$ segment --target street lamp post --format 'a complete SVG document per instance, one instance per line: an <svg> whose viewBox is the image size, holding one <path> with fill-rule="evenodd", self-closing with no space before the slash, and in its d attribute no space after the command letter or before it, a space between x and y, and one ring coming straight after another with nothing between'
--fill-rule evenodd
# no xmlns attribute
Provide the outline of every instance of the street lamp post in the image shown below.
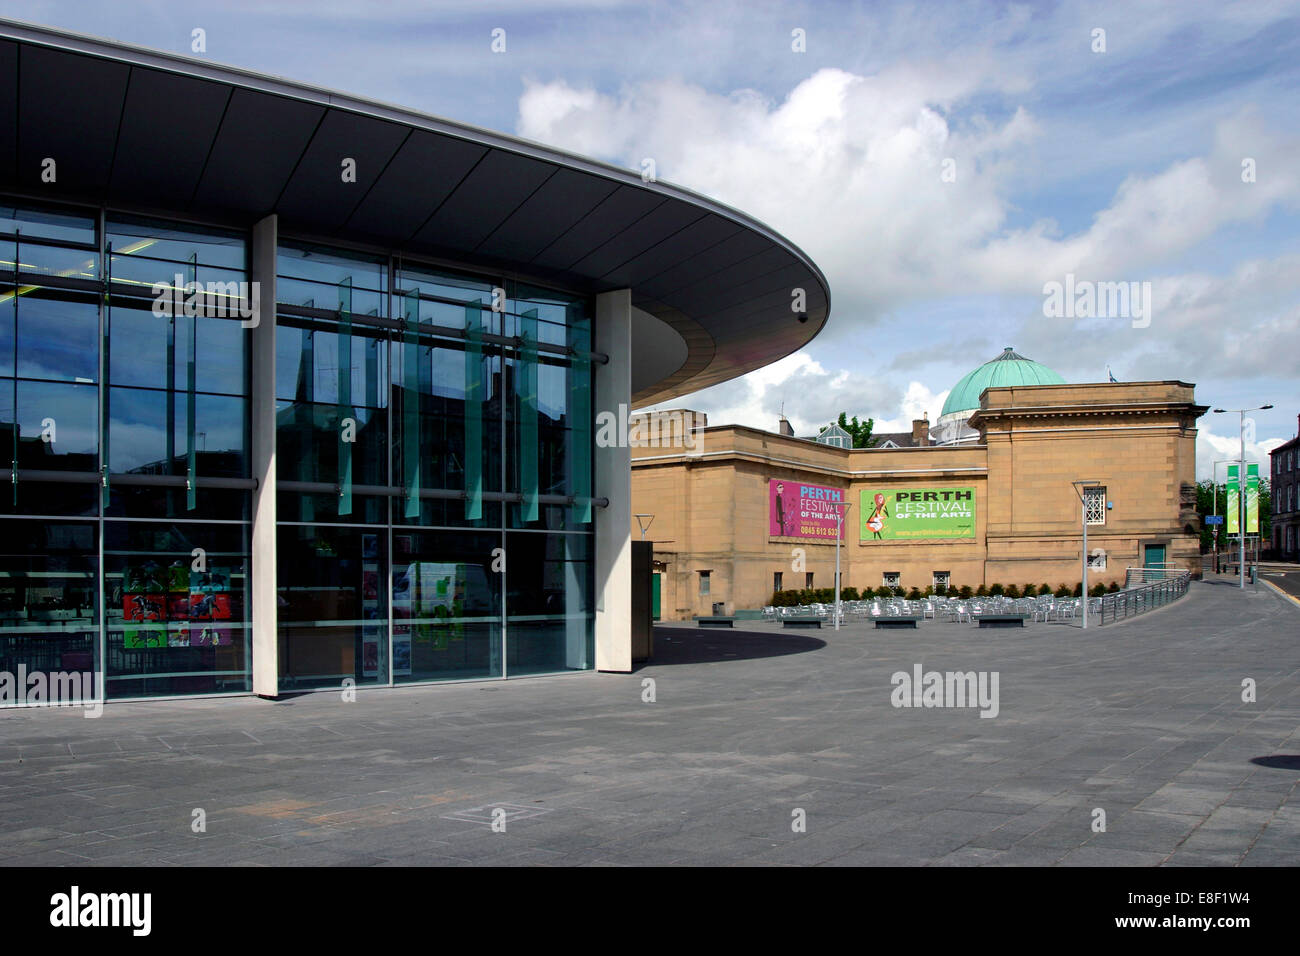
<svg viewBox="0 0 1300 956"><path fill-rule="evenodd" d="M1232 409L1214 408L1213 413L1237 412L1239 416L1239 482L1238 505L1239 551L1239 588L1245 590L1245 547L1246 525L1245 499L1246 485L1246 466L1244 452L1244 412L1249 411L1273 409L1272 403L1257 407L1242 409Z"/></svg>
<svg viewBox="0 0 1300 956"><path fill-rule="evenodd" d="M839 631L842 613L841 608L841 564L840 553L844 520L846 513L851 507L851 503L844 502L836 509L837 515L837 532L835 578L835 617L834 630Z"/></svg>
<svg viewBox="0 0 1300 956"><path fill-rule="evenodd" d="M1087 535L1087 492L1100 486L1100 481L1095 479L1081 479L1071 482L1081 502L1082 551L1082 579L1081 583L1082 593L1082 629L1088 629L1088 558Z"/></svg>
<svg viewBox="0 0 1300 956"><path fill-rule="evenodd" d="M641 533L641 540L645 540L646 533L653 522L655 516L652 514L642 513L634 515L638 523ZM650 519L644 522L643 519Z"/></svg>

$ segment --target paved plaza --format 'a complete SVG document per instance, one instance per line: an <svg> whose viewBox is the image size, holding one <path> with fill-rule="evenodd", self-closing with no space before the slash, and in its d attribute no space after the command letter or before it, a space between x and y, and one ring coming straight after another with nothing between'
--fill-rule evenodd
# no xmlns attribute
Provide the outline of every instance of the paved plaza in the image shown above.
<svg viewBox="0 0 1300 956"><path fill-rule="evenodd" d="M1005 630L926 622L917 630L792 631L761 622L733 631L667 625L656 630L656 659L632 675L594 675L360 692L351 704L336 693L306 694L274 703L250 698L109 704L98 721L71 709L0 712L0 861L7 865L752 864L1017 865L1293 865L1300 861L1300 607L1266 586L1240 591L1220 580L1196 583L1181 602L1104 629L1042 624ZM998 673L998 715L984 719L974 707L894 707L891 674L923 671ZM1257 700L1242 702L1244 679L1255 681ZM193 832L194 810L205 812L206 832ZM1093 830L1097 808L1105 812L1105 832Z"/></svg>

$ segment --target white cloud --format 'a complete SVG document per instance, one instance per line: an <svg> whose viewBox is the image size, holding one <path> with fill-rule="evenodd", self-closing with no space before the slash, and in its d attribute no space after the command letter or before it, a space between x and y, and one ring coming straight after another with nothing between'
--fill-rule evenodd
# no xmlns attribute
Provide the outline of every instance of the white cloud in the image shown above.
<svg viewBox="0 0 1300 956"><path fill-rule="evenodd" d="M1214 472L1214 460L1237 462L1241 451L1239 435L1218 435L1207 428L1204 418L1198 430L1196 445L1196 480L1210 480ZM1245 456L1247 464L1258 464L1261 478L1270 478L1271 472L1270 451L1287 441L1279 437L1256 442L1245 442ZM1219 464L1217 468L1218 482L1226 480L1226 464Z"/></svg>
<svg viewBox="0 0 1300 956"><path fill-rule="evenodd" d="M843 369L828 369L804 352L799 352L736 380L659 405L654 408L686 407L707 413L711 425L737 424L775 432L782 408L798 436L814 435L843 412L849 417L874 418L876 433L910 431L912 420L928 415L935 422L949 391L935 393L919 381L910 381L905 391Z"/></svg>
<svg viewBox="0 0 1300 956"><path fill-rule="evenodd" d="M659 178L687 185L755 215L801 245L823 268L854 320L869 320L893 305L918 299L972 293L1038 293L1044 282L1070 272L1096 280L1139 279L1228 224L1258 220L1274 208L1300 209L1300 171L1293 161L1297 140L1272 131L1251 111L1221 121L1209 153L1172 162L1157 172L1127 176L1087 228L1065 236L1051 218L1007 230L1017 178L1032 158L1026 148L1038 137L1039 125L1023 105L1000 122L980 115L956 126L944 106L991 93L997 86L981 65L958 59L950 69L930 71L898 66L868 77L825 67L801 82L779 104L746 89L725 97L672 77L634 85L613 96L555 81L529 84L520 100L519 132L524 136L615 159L632 168L653 157ZM1256 163L1256 182L1243 183L1241 161L1248 156ZM955 182L943 182L944 162L954 162Z"/></svg>

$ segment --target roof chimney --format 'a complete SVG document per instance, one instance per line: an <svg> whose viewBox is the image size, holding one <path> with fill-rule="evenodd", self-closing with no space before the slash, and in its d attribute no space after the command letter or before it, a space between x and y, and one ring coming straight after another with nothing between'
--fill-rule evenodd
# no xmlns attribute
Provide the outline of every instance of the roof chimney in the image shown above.
<svg viewBox="0 0 1300 956"><path fill-rule="evenodd" d="M918 446L927 446L930 444L929 431L928 412L925 412L923 418L913 420L912 425L912 436L914 443Z"/></svg>
<svg viewBox="0 0 1300 956"><path fill-rule="evenodd" d="M790 423L786 417L782 415L779 420L778 429L778 434L785 436L792 437L794 436L794 431Z"/></svg>

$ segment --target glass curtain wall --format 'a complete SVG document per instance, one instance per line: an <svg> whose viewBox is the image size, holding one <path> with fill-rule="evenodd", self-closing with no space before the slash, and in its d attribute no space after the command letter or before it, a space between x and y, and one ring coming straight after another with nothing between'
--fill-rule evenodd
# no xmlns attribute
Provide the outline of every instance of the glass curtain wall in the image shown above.
<svg viewBox="0 0 1300 956"><path fill-rule="evenodd" d="M12 491L0 500L0 670L58 668L101 671L109 698L251 690L244 581L248 562L248 392L246 332L197 291L214 283L218 296L240 293L248 254L242 235L164 223L103 216L96 212L0 205L0 462L8 466ZM234 487L213 487L209 479L232 479Z"/></svg>
<svg viewBox="0 0 1300 956"><path fill-rule="evenodd" d="M282 687L304 687L513 676L593 667L591 300L504 279L285 241L277 258L278 617ZM116 698L251 691L249 578L251 529L250 412L248 233L0 199L0 460L10 484L0 495L0 671L95 672L95 691Z"/></svg>
<svg viewBox="0 0 1300 956"><path fill-rule="evenodd" d="M281 679L285 687L337 686L346 677L363 684L513 676L593 666L591 534L591 312L588 299L486 277L287 242L279 248L277 395Z"/></svg>

